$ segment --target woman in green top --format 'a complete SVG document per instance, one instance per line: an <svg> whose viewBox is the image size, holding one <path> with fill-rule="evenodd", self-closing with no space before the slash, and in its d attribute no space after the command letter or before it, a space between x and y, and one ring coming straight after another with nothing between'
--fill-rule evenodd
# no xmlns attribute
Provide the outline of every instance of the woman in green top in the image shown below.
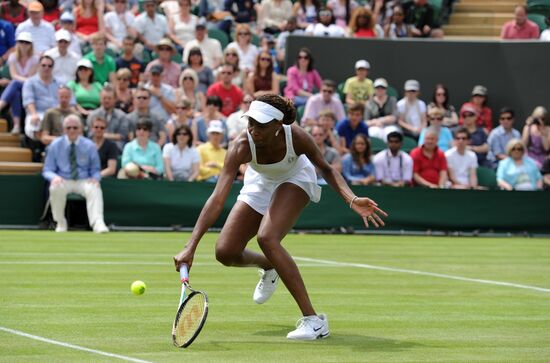
<svg viewBox="0 0 550 363"><path fill-rule="evenodd" d="M100 94L102 87L98 82L94 82L94 73L92 64L88 59L83 59L78 62L77 66L76 79L67 83L67 86L73 91L77 104L77 109L82 115L86 116L93 110L100 106Z"/></svg>

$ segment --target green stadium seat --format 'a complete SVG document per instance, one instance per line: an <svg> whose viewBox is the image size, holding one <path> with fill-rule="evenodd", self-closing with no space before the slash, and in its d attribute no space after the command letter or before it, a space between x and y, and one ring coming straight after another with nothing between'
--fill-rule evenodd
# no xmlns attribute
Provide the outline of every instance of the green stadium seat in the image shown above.
<svg viewBox="0 0 550 363"><path fill-rule="evenodd" d="M107 47L106 49L105 47L105 54L109 55L110 56L114 59L115 59L119 56L118 55L113 49Z"/></svg>
<svg viewBox="0 0 550 363"><path fill-rule="evenodd" d="M392 97L395 97L398 101L399 99L399 95L396 89L390 85L389 85L387 89L387 94Z"/></svg>
<svg viewBox="0 0 550 363"><path fill-rule="evenodd" d="M541 32L544 30L545 30L549 27L548 26L546 23L546 16L541 14L528 13L528 19L532 21L537 24Z"/></svg>
<svg viewBox="0 0 550 363"><path fill-rule="evenodd" d="M214 28L208 29L208 36L211 38L216 39L221 42L222 50L226 48L226 47L229 43L229 38L227 34L223 31L219 29Z"/></svg>
<svg viewBox="0 0 550 363"><path fill-rule="evenodd" d="M387 147L385 142L381 139L374 137L370 137L371 149L371 153L374 154L379 152L383 150Z"/></svg>
<svg viewBox="0 0 550 363"><path fill-rule="evenodd" d="M253 33L252 32L252 36L251 43L259 47L260 45L260 40L259 36Z"/></svg>
<svg viewBox="0 0 550 363"><path fill-rule="evenodd" d="M436 21L439 20L439 19L441 12L443 0L429 0L429 4L433 7L434 11L434 18Z"/></svg>
<svg viewBox="0 0 550 363"><path fill-rule="evenodd" d="M343 91L345 84L345 82L341 82L343 83L338 84L337 88L337 92L339 96L341 101L344 103L345 103L345 98L346 96L344 92Z"/></svg>
<svg viewBox="0 0 550 363"><path fill-rule="evenodd" d="M9 70L9 66L6 62L0 69L0 78L10 79L11 81L11 75Z"/></svg>
<svg viewBox="0 0 550 363"><path fill-rule="evenodd" d="M178 64L182 64L183 63L182 54L181 52L176 51L172 57L171 58L172 61Z"/></svg>
<svg viewBox="0 0 550 363"><path fill-rule="evenodd" d="M305 105L301 105L303 106L299 106L297 109L296 115L297 121L300 125L301 121L301 120L304 114L305 109Z"/></svg>
<svg viewBox="0 0 550 363"><path fill-rule="evenodd" d="M410 137L404 136L402 147L402 150L408 153L417 146L417 144L416 140Z"/></svg>
<svg viewBox="0 0 550 363"><path fill-rule="evenodd" d="M478 185L489 188L490 189L497 189L498 187L495 171L489 168L483 167L478 167L477 170Z"/></svg>
<svg viewBox="0 0 550 363"><path fill-rule="evenodd" d="M281 79L280 79L279 83L280 91L280 95L284 95L284 91L287 84L287 82L286 77Z"/></svg>

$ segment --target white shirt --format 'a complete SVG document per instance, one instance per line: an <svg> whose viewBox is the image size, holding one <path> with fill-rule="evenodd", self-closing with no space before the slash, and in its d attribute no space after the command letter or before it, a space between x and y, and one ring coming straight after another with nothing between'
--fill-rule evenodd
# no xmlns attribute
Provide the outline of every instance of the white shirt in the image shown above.
<svg viewBox="0 0 550 363"><path fill-rule="evenodd" d="M163 158L168 158L171 166L173 175L175 180L188 180L192 172L192 168L194 164L200 164L200 157L197 151L194 147L191 148L187 147L182 150L178 147L171 143L169 143L164 146L163 151Z"/></svg>
<svg viewBox="0 0 550 363"><path fill-rule="evenodd" d="M306 34L315 36L326 37L345 37L345 33L344 29L334 24L330 24L326 26L320 23L311 24L305 29Z"/></svg>
<svg viewBox="0 0 550 363"><path fill-rule="evenodd" d="M148 16L146 12L143 12L135 18L134 24L139 33L150 43L155 45L159 43L162 38L168 33L168 28L167 21L165 16L160 14L155 14L154 20Z"/></svg>
<svg viewBox="0 0 550 363"><path fill-rule="evenodd" d="M189 41L186 45L184 49L183 56L183 60L186 62L188 58L190 50L195 47L200 48L202 54L203 60L204 65L208 66L209 68L214 69L218 65L217 63L222 60L223 55L221 45L217 39L213 39L205 37L201 43L196 39Z"/></svg>
<svg viewBox="0 0 550 363"><path fill-rule="evenodd" d="M77 64L81 57L76 54L70 50L67 50L67 54L65 56L61 56L59 52L58 47L56 47L45 52L45 54L51 57L55 60L53 71L53 75L57 80L60 84L65 84L71 80L74 80L75 78L77 68Z"/></svg>
<svg viewBox="0 0 550 363"><path fill-rule="evenodd" d="M413 160L408 154L400 150L397 155L393 156L389 150L390 149L385 149L376 154L373 158L373 162L375 169L376 179L379 181L383 181L387 183L403 181L408 182L412 181L413 171Z"/></svg>
<svg viewBox="0 0 550 363"><path fill-rule="evenodd" d="M455 147L453 147L445 152L445 156L448 164L448 168L452 170L457 181L461 184L470 185L470 181L469 177L472 168L477 169L478 165L477 158L476 154L470 150L465 150L465 152L462 156Z"/></svg>
<svg viewBox="0 0 550 363"><path fill-rule="evenodd" d="M421 125L422 115L426 113L427 108L425 102L417 99L413 104L409 103L405 97L397 102L397 108L399 115L403 115L406 122L414 127L419 128Z"/></svg>
<svg viewBox="0 0 550 363"><path fill-rule="evenodd" d="M52 24L46 21L42 20L38 26L34 26L30 18L18 25L16 32L16 38L20 33L25 31L31 33L33 41L33 46L35 53L39 54L48 50L56 46L55 34L55 30Z"/></svg>
<svg viewBox="0 0 550 363"><path fill-rule="evenodd" d="M259 49L253 44L249 44L246 52L243 51L236 42L232 42L227 45L227 48L231 48L237 50L239 57L239 67L241 70L245 69L250 70L254 70L257 56L259 53Z"/></svg>
<svg viewBox="0 0 550 363"><path fill-rule="evenodd" d="M550 41L550 29L546 29L541 33L540 38L541 41Z"/></svg>
<svg viewBox="0 0 550 363"><path fill-rule="evenodd" d="M246 129L248 122L245 118L240 118L244 113L241 109L229 115L227 119L226 123L228 130L228 136L230 140L236 138L242 131L242 130Z"/></svg>
<svg viewBox="0 0 550 363"><path fill-rule="evenodd" d="M134 27L135 17L130 11L126 11L126 12L122 14L117 14L114 10L106 14L104 18L105 26L110 30L112 34L118 41L122 42L125 36L129 35L125 26Z"/></svg>

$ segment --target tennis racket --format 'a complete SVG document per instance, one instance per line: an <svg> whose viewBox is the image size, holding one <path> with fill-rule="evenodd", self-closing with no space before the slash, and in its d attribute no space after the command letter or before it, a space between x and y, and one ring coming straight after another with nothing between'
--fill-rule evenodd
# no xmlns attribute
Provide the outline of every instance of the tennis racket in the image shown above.
<svg viewBox="0 0 550 363"><path fill-rule="evenodd" d="M172 336L174 345L180 348L185 348L189 346L199 334L206 320L208 312L208 296L203 292L194 290L189 286L188 266L184 264L180 266L180 277L182 285L179 307L173 325Z"/></svg>

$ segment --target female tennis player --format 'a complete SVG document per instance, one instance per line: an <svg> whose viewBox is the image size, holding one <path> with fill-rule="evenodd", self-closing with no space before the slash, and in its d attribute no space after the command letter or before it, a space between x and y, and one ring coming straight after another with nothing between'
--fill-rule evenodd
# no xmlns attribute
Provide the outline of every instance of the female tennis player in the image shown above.
<svg viewBox="0 0 550 363"><path fill-rule="evenodd" d="M287 334L288 339L309 340L328 337L329 333L327 315L315 313L297 265L281 243L309 201L319 202L321 189L318 185L314 165L318 167L327 183L335 189L349 206L363 218L366 225L383 226L382 216L387 216L372 199L355 196L340 174L328 164L308 133L294 123L296 116L294 106L290 100L273 94L266 94L252 102L248 111L243 115L248 121L248 126L231 146L226 156L224 165L215 188L201 212L190 239L183 250L173 258L177 269L184 263L191 267L195 251L202 237L220 214L241 164L249 163L240 194L227 219L216 244L216 259L226 266L259 266L262 276L253 295L254 302L261 304L268 300L276 288L279 276L297 303L303 315L298 321L297 329ZM263 255L244 248L255 235Z"/></svg>

